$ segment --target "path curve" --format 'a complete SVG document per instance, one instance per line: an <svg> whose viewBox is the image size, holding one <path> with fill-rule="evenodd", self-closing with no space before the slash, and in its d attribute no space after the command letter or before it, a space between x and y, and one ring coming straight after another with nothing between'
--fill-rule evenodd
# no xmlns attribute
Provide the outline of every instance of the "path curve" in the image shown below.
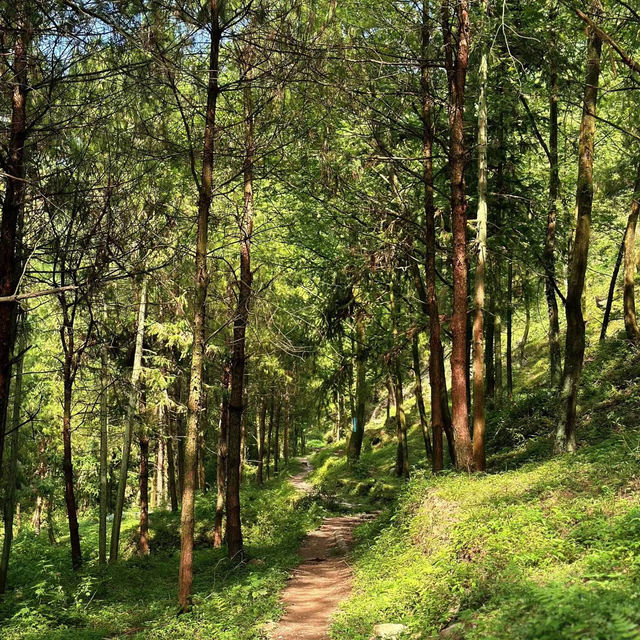
<svg viewBox="0 0 640 640"><path fill-rule="evenodd" d="M274 640L328 640L328 634L331 618L340 603L350 594L352 586L352 572L345 556L353 541L353 528L372 516L366 514L326 518L320 528L307 535L299 551L303 561L293 573L282 597L286 612L271 635ZM312 486L305 480L312 468L308 460L303 458L304 470L291 478L292 484L301 491L309 492Z"/></svg>

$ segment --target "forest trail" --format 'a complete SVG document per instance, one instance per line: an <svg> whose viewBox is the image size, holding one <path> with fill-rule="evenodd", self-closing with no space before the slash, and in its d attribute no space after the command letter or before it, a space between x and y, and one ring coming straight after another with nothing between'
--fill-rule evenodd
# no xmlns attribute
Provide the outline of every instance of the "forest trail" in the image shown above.
<svg viewBox="0 0 640 640"><path fill-rule="evenodd" d="M327 640L331 617L340 603L350 594L352 586L352 572L345 556L352 543L354 527L373 516L367 514L326 518L320 528L312 532L306 537L299 551L303 561L294 572L281 598L287 611L271 635L272 640ZM305 469L291 478L292 485L307 493L312 487L305 479L313 469L307 459L300 459Z"/></svg>

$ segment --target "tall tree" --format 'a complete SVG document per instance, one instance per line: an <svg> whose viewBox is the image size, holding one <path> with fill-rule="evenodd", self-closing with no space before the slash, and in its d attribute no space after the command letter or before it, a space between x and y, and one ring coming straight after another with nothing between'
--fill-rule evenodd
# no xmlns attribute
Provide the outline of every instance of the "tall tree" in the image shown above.
<svg viewBox="0 0 640 640"><path fill-rule="evenodd" d="M467 303L468 287L466 198L464 177L467 154L464 137L464 106L469 50L470 29L468 4L467 0L458 0L455 5L455 21L458 28L453 33L450 0L442 0L442 25L445 44L445 65L447 73L449 90L449 165L453 246L452 262L453 284L453 307L451 321L452 344L451 365L452 379L451 386L452 408L452 422L456 452L456 462L459 469L471 470L473 466L473 452L468 417L467 356Z"/></svg>
<svg viewBox="0 0 640 640"><path fill-rule="evenodd" d="M198 434L198 421L201 403L203 365L205 344L206 304L209 275L207 265L209 215L213 193L213 173L215 154L216 122L216 110L219 91L219 52L222 35L219 0L209 0L207 7L209 20L210 48L208 70L207 95L201 176L199 190L194 286L195 290L195 309L192 344L184 466L181 514L181 546L178 588L178 601L182 611L187 611L191 605L191 587L193 579L194 509L195 491L196 453Z"/></svg>
<svg viewBox="0 0 640 640"><path fill-rule="evenodd" d="M566 302L566 315L567 325L565 349L565 360L562 385L562 394L565 405L565 413L559 421L556 436L556 449L560 451L574 451L576 447L576 414L579 383L583 365L585 342L585 326L582 308L582 303L589 248L593 194L593 169L596 123L596 112L600 73L600 63L602 40L593 28L587 27L587 48L585 82L579 141L577 191L576 197L577 215L576 226L569 268ZM593 15L599 16L602 10L600 0L592 0L591 11Z"/></svg>

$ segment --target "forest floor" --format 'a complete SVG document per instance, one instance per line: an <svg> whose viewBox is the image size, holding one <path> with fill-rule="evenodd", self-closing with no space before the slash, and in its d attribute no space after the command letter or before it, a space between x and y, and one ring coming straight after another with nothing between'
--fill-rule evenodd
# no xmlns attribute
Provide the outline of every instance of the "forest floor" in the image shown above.
<svg viewBox="0 0 640 640"><path fill-rule="evenodd" d="M271 635L274 640L328 640L331 618L340 603L350 594L352 586L352 570L346 555L352 545L354 528L371 518L366 513L325 518L321 527L308 534L300 550L303 561L293 573L292 577L283 593L282 600L286 612ZM303 471L292 477L291 482L295 488L307 493L312 490L312 486L307 480L312 468L307 459L303 457L300 461L304 466Z"/></svg>

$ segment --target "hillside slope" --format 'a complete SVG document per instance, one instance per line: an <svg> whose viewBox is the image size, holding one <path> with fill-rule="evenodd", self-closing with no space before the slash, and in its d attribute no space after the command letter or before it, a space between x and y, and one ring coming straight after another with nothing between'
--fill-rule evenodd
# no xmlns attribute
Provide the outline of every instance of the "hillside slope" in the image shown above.
<svg viewBox="0 0 640 640"><path fill-rule="evenodd" d="M341 459L324 452L318 456L317 484L385 508L380 519L357 530L359 543L354 558L356 581L353 595L344 605L333 626L333 638L360 640L370 639L374 623L404 623L410 638L431 638L547 640L583 638L609 640L640 638L640 355L622 340L610 340L590 358L585 373L581 398L580 450L574 455L551 456L551 448L557 401L542 389L519 393L506 411L492 413L491 425L494 453L489 474L471 476L447 473L437 477L415 466L410 483L402 487L388 476L395 448L391 437L377 446L367 445L360 466L348 473ZM416 459L422 457L419 436L414 428L413 440Z"/></svg>

